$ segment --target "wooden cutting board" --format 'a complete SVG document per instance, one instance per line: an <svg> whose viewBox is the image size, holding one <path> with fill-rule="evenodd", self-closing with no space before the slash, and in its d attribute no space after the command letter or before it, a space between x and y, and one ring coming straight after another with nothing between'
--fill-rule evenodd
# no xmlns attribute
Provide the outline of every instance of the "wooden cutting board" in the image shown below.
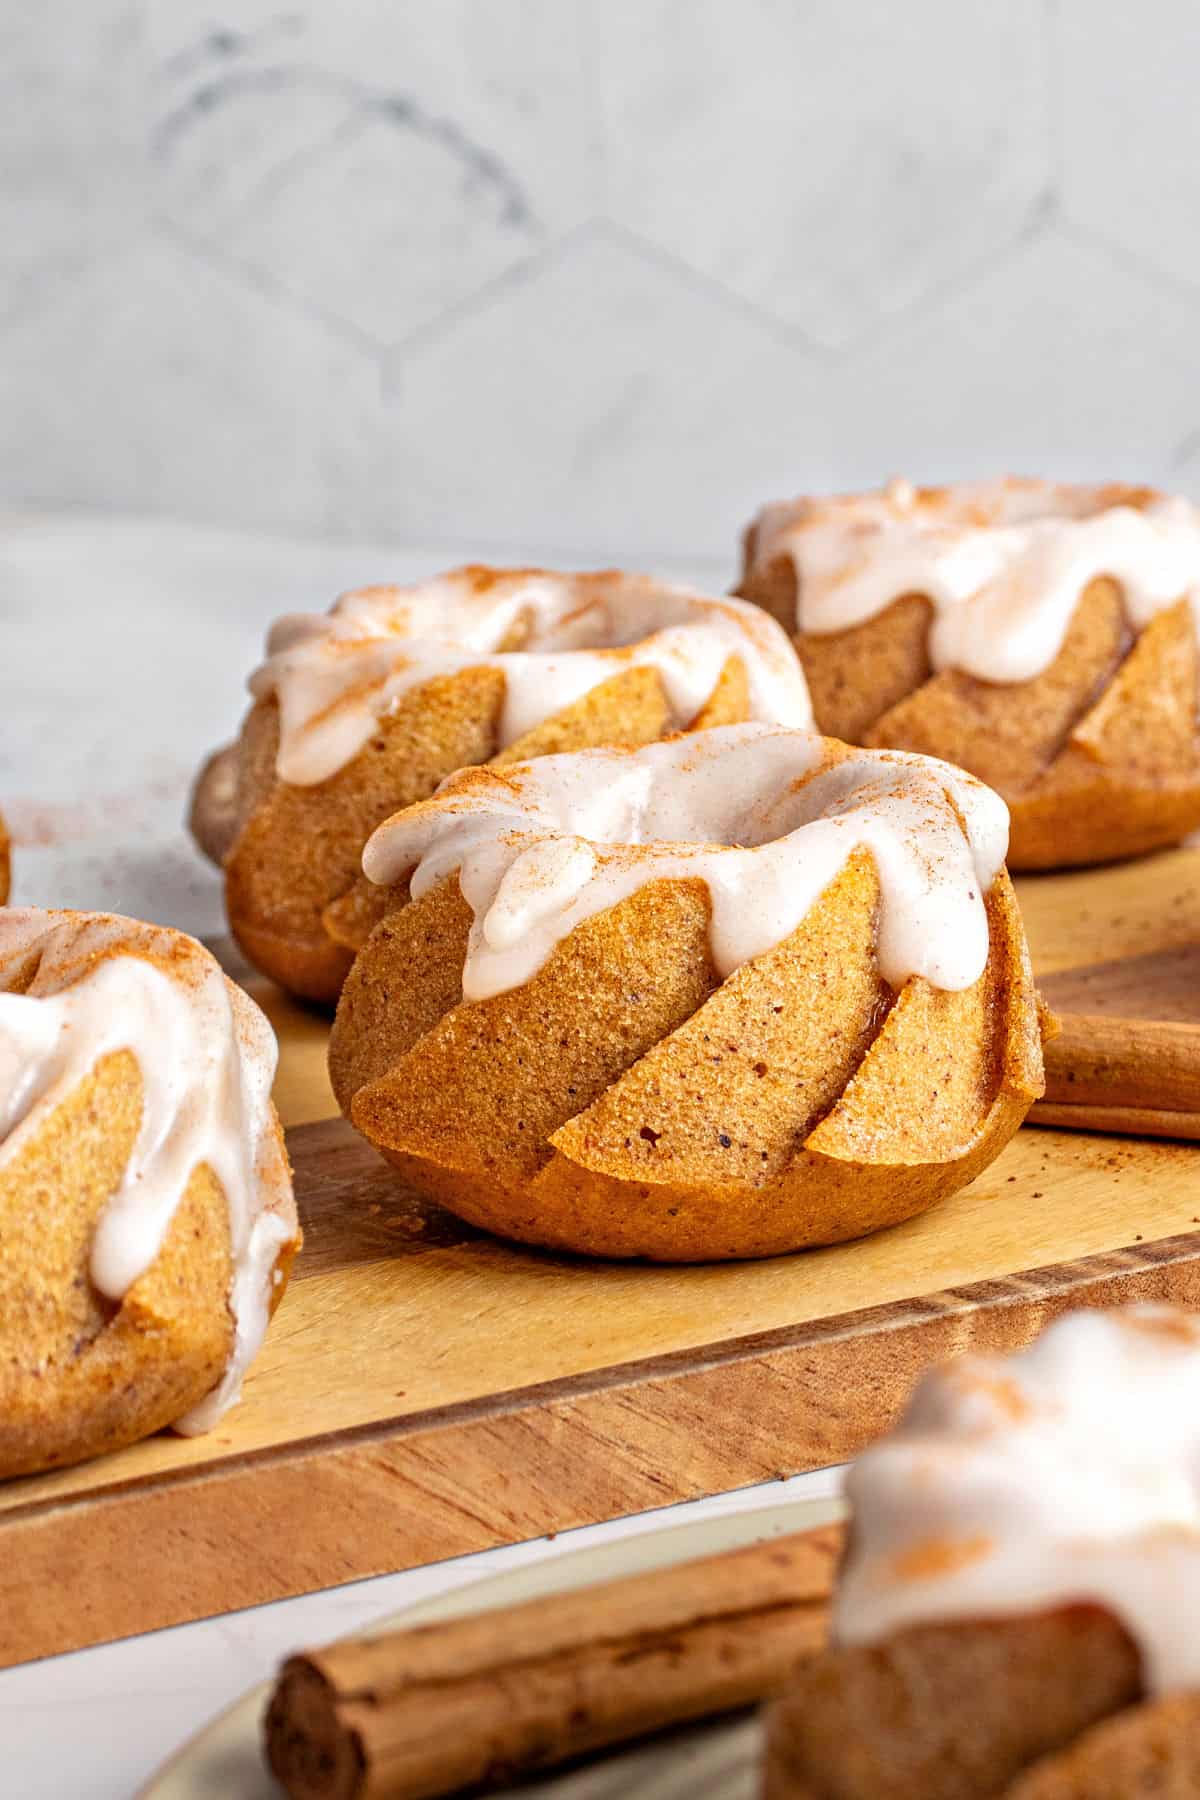
<svg viewBox="0 0 1200 1800"><path fill-rule="evenodd" d="M1063 1307L1156 1297L1200 1307L1200 1148L1186 1143L1027 1129L972 1187L924 1217L864 1242L756 1264L678 1269L587 1263L502 1246L398 1188L393 1175L339 1120L312 1124L333 1110L323 1068L325 1022L258 985L284 1045L277 1096L287 1121L308 1242L241 1406L205 1438L159 1437L81 1468L0 1485L0 1665L844 1460L890 1423L925 1365L970 1347L1015 1348ZM1019 883L1038 970L1045 977L1179 951L1200 936L1200 853L1178 852L1117 869Z"/></svg>

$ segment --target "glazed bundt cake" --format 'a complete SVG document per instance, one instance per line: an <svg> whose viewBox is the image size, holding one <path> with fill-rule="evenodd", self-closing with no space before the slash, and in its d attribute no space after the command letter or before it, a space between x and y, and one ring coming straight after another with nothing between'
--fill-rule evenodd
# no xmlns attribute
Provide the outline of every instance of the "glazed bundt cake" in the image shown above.
<svg viewBox="0 0 1200 1800"><path fill-rule="evenodd" d="M206 765L192 807L193 828L202 845L223 857L230 927L250 960L293 991L322 1001L334 998L379 909L358 878L362 848L374 827L396 810L431 794L445 776L465 765L511 761L598 744L641 744L675 731L751 719L801 726L812 721L802 673L784 634L756 608L614 572L576 575L469 567L413 588L377 588L347 595L326 616L283 619L270 633L268 659L250 681L255 700L233 757L219 754Z"/></svg>
<svg viewBox="0 0 1200 1800"><path fill-rule="evenodd" d="M207 1430L237 1398L242 1375L258 1348L300 1239L282 1136L270 1097L277 1045L264 1017L199 944L180 933L105 914L8 908L0 914L0 1477L62 1465L126 1445L170 1423L185 1431Z"/></svg>
<svg viewBox="0 0 1200 1800"><path fill-rule="evenodd" d="M861 1456L846 1483L853 1521L833 1610L834 1647L812 1659L768 1713L765 1800L969 1800L988 1795L1014 1800L1200 1800L1200 1318L1156 1305L1076 1313L1054 1323L1032 1348L1013 1358L969 1356L926 1377L899 1427Z"/></svg>
<svg viewBox="0 0 1200 1800"><path fill-rule="evenodd" d="M807 732L743 724L626 751L588 751L461 773L373 834L363 864L395 909L370 934L342 994L329 1050L333 1086L345 1114L420 1189L471 1221L508 1237L589 1254L679 1260L759 1256L858 1236L917 1213L971 1179L1010 1139L1042 1085L1040 1035L1024 936L1003 861L1007 820L1002 801L962 772L917 756L857 752Z"/></svg>
<svg viewBox="0 0 1200 1800"><path fill-rule="evenodd" d="M896 481L881 492L768 506L746 534L740 591L791 629L808 679L818 728L852 742L928 753L958 763L998 790L1012 811L1009 865L1018 869L1095 863L1172 844L1200 825L1197 620L1200 591L1200 513L1191 503L1143 488L1006 480L927 489Z"/></svg>

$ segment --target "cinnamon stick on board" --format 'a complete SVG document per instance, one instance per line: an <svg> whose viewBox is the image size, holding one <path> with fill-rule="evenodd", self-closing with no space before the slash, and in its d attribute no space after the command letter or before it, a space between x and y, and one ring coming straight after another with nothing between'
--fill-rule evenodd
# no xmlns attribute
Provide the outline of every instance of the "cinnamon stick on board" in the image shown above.
<svg viewBox="0 0 1200 1800"><path fill-rule="evenodd" d="M1050 1103L1192 1111L1200 1110L1200 1025L1189 1023L1063 1013L1059 1017L1061 1032L1045 1046L1046 1098Z"/></svg>
<svg viewBox="0 0 1200 1800"><path fill-rule="evenodd" d="M265 1716L265 1749L271 1770L294 1800L427 1800L468 1787L496 1784L665 1727L753 1703L780 1685L803 1657L822 1645L841 1528L831 1525L722 1555L467 1618L342 1643L291 1658L284 1664Z"/></svg>

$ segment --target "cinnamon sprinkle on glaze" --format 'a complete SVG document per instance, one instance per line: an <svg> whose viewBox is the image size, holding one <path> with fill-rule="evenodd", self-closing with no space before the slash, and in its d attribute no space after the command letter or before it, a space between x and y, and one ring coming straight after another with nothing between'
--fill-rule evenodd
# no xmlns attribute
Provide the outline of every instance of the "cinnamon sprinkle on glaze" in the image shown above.
<svg viewBox="0 0 1200 1800"><path fill-rule="evenodd" d="M1055 1321L1030 1348L1010 1358L966 1357L924 1377L901 1424L858 1459L846 1483L855 1523L834 1609L834 1635L842 1644L879 1643L913 1625L1028 1615L1076 1604L1100 1605L1123 1625L1141 1652L1146 1691L1155 1694L1200 1686L1200 1398L1200 1318L1168 1307L1140 1305L1107 1312L1079 1311ZM930 1553L929 1546L979 1546L970 1558Z"/></svg>
<svg viewBox="0 0 1200 1800"><path fill-rule="evenodd" d="M1200 632L1200 510L1188 499L1123 484L1085 486L1012 478L927 488L896 480L880 491L776 503L763 509L752 531L754 569L787 558L796 570L797 630L816 635L839 633L876 617L901 598L920 594L932 603L928 656L935 670L954 668L989 682L1027 682L1048 668L1060 650L1082 589L1103 575L1119 583L1128 624L1136 635L1156 613L1188 597Z"/></svg>
<svg viewBox="0 0 1200 1800"><path fill-rule="evenodd" d="M454 872L474 916L463 979L464 998L481 999L525 983L574 927L659 878L699 879L709 888L713 961L722 977L787 938L858 847L871 851L882 883L877 946L881 973L894 988L916 973L945 990L967 989L981 976L988 955L988 923L983 899L1004 860L1008 817L1003 801L972 777L932 759L900 752L854 751L811 733L750 724L719 728L626 751L592 750L510 766L502 775L479 767L450 778L433 798L399 814L375 831L363 855L368 879L386 887L410 873L414 900Z"/></svg>
<svg viewBox="0 0 1200 1800"><path fill-rule="evenodd" d="M412 587L370 587L344 595L326 615L289 615L277 621L268 636L266 660L249 680L255 698L277 697L281 717L277 772L286 783L310 787L337 773L369 742L379 720L411 689L440 676L478 667L498 668L506 682L498 735L502 749L621 671L643 665L657 669L678 730L688 726L712 696L728 660L738 658L746 670L752 719L791 726L811 726L812 714L804 675L781 629L755 606L615 571L565 575L537 569L495 570L469 565Z"/></svg>

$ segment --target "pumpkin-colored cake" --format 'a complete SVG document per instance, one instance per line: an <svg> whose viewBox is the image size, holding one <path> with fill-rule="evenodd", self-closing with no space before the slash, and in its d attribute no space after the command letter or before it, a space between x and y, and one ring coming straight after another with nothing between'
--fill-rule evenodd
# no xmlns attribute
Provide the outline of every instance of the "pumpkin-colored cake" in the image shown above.
<svg viewBox="0 0 1200 1800"><path fill-rule="evenodd" d="M264 1017L197 942L177 932L109 915L13 908L0 913L0 1477L59 1466L121 1447L170 1423L189 1431L207 1430L238 1397L241 1376L257 1350L300 1239L283 1139L270 1097L277 1047Z"/></svg>
<svg viewBox="0 0 1200 1800"><path fill-rule="evenodd" d="M597 1255L682 1260L760 1256L859 1236L917 1213L973 1178L1007 1143L1043 1086L1038 1016L1022 927L1004 867L1005 807L970 776L920 757L854 751L811 733L744 724L625 751L590 751L463 773L373 834L363 864L394 908L369 936L342 994L330 1046L330 1076L343 1111L417 1186L472 1222L514 1239Z"/></svg>
<svg viewBox="0 0 1200 1800"><path fill-rule="evenodd" d="M818 728L856 743L929 753L962 765L1002 793L1013 815L1008 863L1015 869L1090 864L1170 845L1200 825L1197 620L1200 601L1200 512L1188 501L1125 485L1086 487L1016 479L927 489L896 481L881 492L778 504L766 508L746 534L740 594L765 608L791 631L805 669Z"/></svg>
<svg viewBox="0 0 1200 1800"><path fill-rule="evenodd" d="M1010 1359L969 1356L925 1378L901 1426L862 1456L846 1483L853 1521L833 1610L834 1647L803 1665L786 1694L768 1709L765 1800L944 1800L1138 1800L1139 1795L1200 1800L1200 1375L1200 1317L1143 1305L1110 1313L1078 1312L1052 1325L1032 1349Z"/></svg>
<svg viewBox="0 0 1200 1800"><path fill-rule="evenodd" d="M799 726L812 722L802 672L784 633L754 607L615 572L574 575L467 567L413 588L378 588L347 595L325 616L284 619L270 633L267 661L250 680L255 701L235 750L206 763L193 800L191 826L202 846L225 862L227 911L233 932L251 962L297 993L323 1001L335 999L356 950L379 914L358 875L362 849L373 828L397 810L431 794L444 777L465 765L511 761L599 744L641 744L675 731L751 719Z"/></svg>

